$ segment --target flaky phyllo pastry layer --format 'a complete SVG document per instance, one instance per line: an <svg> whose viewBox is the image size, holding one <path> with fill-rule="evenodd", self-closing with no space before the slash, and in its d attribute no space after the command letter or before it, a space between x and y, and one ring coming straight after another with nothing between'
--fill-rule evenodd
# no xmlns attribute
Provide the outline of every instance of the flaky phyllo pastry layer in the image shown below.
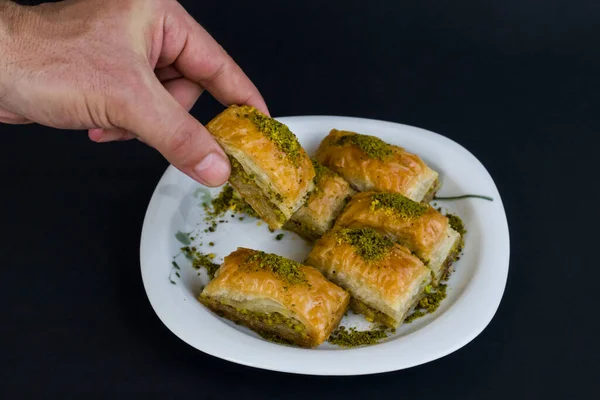
<svg viewBox="0 0 600 400"><path fill-rule="evenodd" d="M351 187L349 183L336 173L312 160L316 174L314 180L315 184L315 188L309 195L307 200L284 226L283 228L296 232L308 240L315 240L332 228L336 218L343 209L350 197L356 193Z"/></svg>
<svg viewBox="0 0 600 400"><path fill-rule="evenodd" d="M249 106L231 106L207 124L207 128L229 156L232 168L230 183L268 225L272 229L280 229L304 203L309 192L313 190L315 173L311 161L293 133L284 125Z"/></svg>
<svg viewBox="0 0 600 400"><path fill-rule="evenodd" d="M316 154L317 161L336 172L349 182L356 190L399 193L415 201L430 202L439 186L438 173L430 168L420 157L407 151L401 147L389 144L374 136L333 129L323 140Z"/></svg>
<svg viewBox="0 0 600 400"><path fill-rule="evenodd" d="M366 315L367 319L381 323L396 329L423 295L425 286L431 282L431 271L405 247L398 244L370 228L360 228L354 229L340 228L331 230L317 241L306 262L320 270L326 277L345 289L352 295L352 310Z"/></svg>
<svg viewBox="0 0 600 400"><path fill-rule="evenodd" d="M355 195L350 201L336 222L337 227L356 228L369 227L389 237L405 246L425 263L432 271L434 276L433 283L439 283L450 264L454 261L460 251L462 240L461 235L450 227L448 218L429 205L415 202L399 194L371 192L366 192Z"/></svg>
<svg viewBox="0 0 600 400"><path fill-rule="evenodd" d="M283 228L297 233L315 244L304 265L274 254L240 247L225 258L215 277L202 291L198 300L217 314L248 327L270 340L306 347L314 347L323 343L337 326L348 308L372 321L396 329L410 316L416 304L420 305L446 286L438 286L445 278L449 267L463 247L462 228L453 229L449 219L428 204L440 186L438 173L432 169L418 156L373 136L333 129L321 142L314 159L310 159L288 127L249 106L230 106L206 126L228 155L232 166L230 185L273 230Z"/></svg>
<svg viewBox="0 0 600 400"><path fill-rule="evenodd" d="M218 314L249 327L265 337L304 347L314 347L324 342L338 325L347 309L350 297L347 292L328 280L315 268L300 264L277 255L244 248L239 248L226 257L215 278L205 288L199 297L201 302Z"/></svg>

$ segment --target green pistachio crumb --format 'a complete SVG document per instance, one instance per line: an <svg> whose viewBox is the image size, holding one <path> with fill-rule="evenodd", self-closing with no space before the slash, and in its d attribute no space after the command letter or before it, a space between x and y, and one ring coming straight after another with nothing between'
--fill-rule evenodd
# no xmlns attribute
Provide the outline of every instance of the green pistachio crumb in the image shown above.
<svg viewBox="0 0 600 400"><path fill-rule="evenodd" d="M340 145L352 144L358 147L371 158L382 160L386 159L393 154L393 149L391 145L376 137L368 135L350 133L338 139L337 144Z"/></svg>
<svg viewBox="0 0 600 400"><path fill-rule="evenodd" d="M462 221L458 216L450 214L447 214L446 217L448 218L450 227L460 234L463 235L467 232Z"/></svg>
<svg viewBox="0 0 600 400"><path fill-rule="evenodd" d="M378 261L384 258L389 252L394 245L393 241L387 237L381 235L369 227L350 229L346 228L338 230L334 233L339 243L346 243L355 247L357 254L367 261Z"/></svg>
<svg viewBox="0 0 600 400"><path fill-rule="evenodd" d="M292 163L297 166L301 160L302 156L302 148L296 136L290 131L288 127L280 122L261 113L253 107L247 106L241 106L242 115L247 118L267 137L276 145L278 149L285 153Z"/></svg>
<svg viewBox="0 0 600 400"><path fill-rule="evenodd" d="M415 320L430 313L435 312L439 307L442 301L446 298L447 292L447 284L441 284L434 290L431 285L425 286L425 295L419 302L412 313L406 318L405 317L404 323L410 323Z"/></svg>
<svg viewBox="0 0 600 400"><path fill-rule="evenodd" d="M192 266L197 270L201 268L205 268L210 280L214 279L216 271L219 269L220 265L212 262L215 257L215 254L204 254L199 252L194 248L187 246L181 248L182 253L189 259L192 260Z"/></svg>
<svg viewBox="0 0 600 400"><path fill-rule="evenodd" d="M354 347L377 344L381 340L388 336L386 328L377 328L365 331L358 331L355 327L347 328L341 325L331 334L328 340L329 343L343 347Z"/></svg>
<svg viewBox="0 0 600 400"><path fill-rule="evenodd" d="M294 261L275 254L258 251L257 252L248 257L246 261L247 266L259 269L266 269L272 272L286 283L293 284L308 283L304 273L301 269L302 265Z"/></svg>
<svg viewBox="0 0 600 400"><path fill-rule="evenodd" d="M371 211L382 209L388 211L392 214L400 217L404 219L412 219L417 218L425 214L428 210L428 205L416 202L398 193L389 193L382 192L378 193L374 193L370 196L371 200Z"/></svg>

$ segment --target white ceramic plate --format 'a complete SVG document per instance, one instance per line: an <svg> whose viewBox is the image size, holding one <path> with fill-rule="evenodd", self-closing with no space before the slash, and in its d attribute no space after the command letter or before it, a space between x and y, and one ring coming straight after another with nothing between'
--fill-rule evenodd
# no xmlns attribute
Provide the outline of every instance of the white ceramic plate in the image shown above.
<svg viewBox="0 0 600 400"><path fill-rule="evenodd" d="M461 217L468 231L463 256L457 263L448 283L448 295L436 312L405 325L382 343L362 348L342 349L327 343L316 349L303 349L279 345L264 340L251 331L216 316L195 299L206 282L204 273L199 274L181 254L175 259L181 271L172 268L172 261L182 245L175 237L178 232L191 233L201 252L216 254L216 262L240 246L276 253L298 261L304 260L310 249L307 243L294 234L285 231L283 240L277 241L265 224L258 226L255 219L224 218L228 223L219 224L214 233L205 234L204 211L200 204L206 200L207 190L171 166L161 179L151 199L144 222L141 241L141 272L146 291L152 306L163 323L177 336L197 349L217 357L248 366L285 372L318 375L362 375L404 369L437 359L457 350L475 338L488 324L498 308L506 283L509 261L509 235L506 217L498 191L488 172L472 154L456 143L440 135L421 129L395 123L345 117L308 116L277 118L294 132L311 156L320 142L333 127L377 136L419 155L441 175L443 186L438 196L451 196L474 193L493 197L493 202L474 198L436 202L444 209ZM342 320L343 325L366 329L370 326L362 317L350 314ZM215 196L221 189L212 189L211 193ZM214 247L207 246L210 241L214 242Z"/></svg>

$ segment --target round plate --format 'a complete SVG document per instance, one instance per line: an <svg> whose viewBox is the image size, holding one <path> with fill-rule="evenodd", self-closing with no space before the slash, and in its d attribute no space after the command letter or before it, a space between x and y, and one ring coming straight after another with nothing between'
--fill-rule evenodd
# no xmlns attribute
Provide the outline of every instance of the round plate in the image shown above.
<svg viewBox="0 0 600 400"><path fill-rule="evenodd" d="M404 325L393 335L379 344L360 348L344 349L326 343L315 349L302 349L267 342L249 330L218 317L195 300L207 281L205 272L198 273L178 251L190 236L201 252L216 254L216 263L239 246L275 253L301 262L309 253L310 245L290 232L273 232L253 218L227 215L213 233L207 231L202 204L221 189L208 190L170 166L160 181L151 199L144 222L141 240L141 269L143 281L150 303L163 323L178 337L197 349L214 356L248 366L285 372L318 375L361 375L404 369L437 359L457 350L475 338L488 324L498 308L506 283L509 261L509 235L506 217L497 188L483 165L466 149L443 136L417 128L390 122L344 117L318 116L277 118L294 132L308 153L312 156L321 141L332 128L374 135L419 155L440 174L443 186L437 196L453 196L473 193L492 197L493 201L472 198L450 201L433 201L444 210L460 216L467 229L464 252L448 282L447 297L436 312ZM367 330L369 323L359 316L350 313L341 324ZM278 233L285 233L282 240L275 239Z"/></svg>

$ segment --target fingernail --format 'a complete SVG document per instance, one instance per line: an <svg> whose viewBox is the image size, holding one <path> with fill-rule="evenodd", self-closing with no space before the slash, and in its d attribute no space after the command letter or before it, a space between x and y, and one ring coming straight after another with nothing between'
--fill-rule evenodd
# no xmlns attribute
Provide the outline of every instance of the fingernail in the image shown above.
<svg viewBox="0 0 600 400"><path fill-rule="evenodd" d="M212 152L207 155L194 169L194 171L198 178L210 186L218 186L224 183L228 179L229 173L229 164L222 155Z"/></svg>
<svg viewBox="0 0 600 400"><path fill-rule="evenodd" d="M104 134L104 130L101 128L94 128L89 130L89 139L93 141L99 143L102 141Z"/></svg>

